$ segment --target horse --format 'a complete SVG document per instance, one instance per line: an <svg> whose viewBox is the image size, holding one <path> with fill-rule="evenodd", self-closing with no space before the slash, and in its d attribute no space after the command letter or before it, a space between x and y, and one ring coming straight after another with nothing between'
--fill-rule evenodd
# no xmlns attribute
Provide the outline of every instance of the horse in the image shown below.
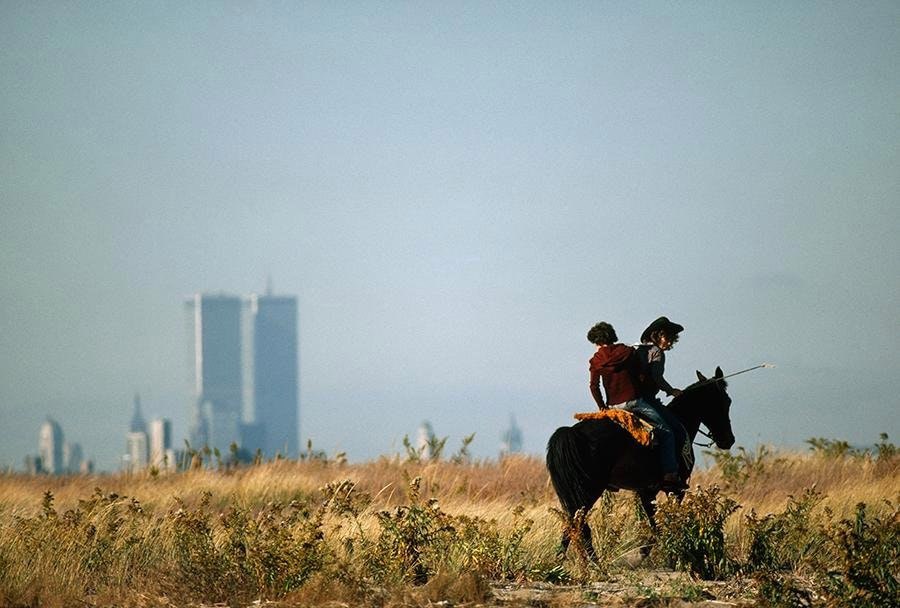
<svg viewBox="0 0 900 608"><path fill-rule="evenodd" d="M654 499L662 487L658 455L655 449L642 446L625 429L608 419L588 419L556 430L548 441L546 463L555 490L562 506L571 521L580 509L585 515L605 491L630 490L637 493L652 530L656 532ZM686 433L685 458L680 458L682 479L688 479L693 467L693 451L691 447L702 423L710 431L708 435L720 449L729 449L735 442L729 415L731 400L726 391L727 386L721 368L717 367L714 375L710 380L697 371L698 382L689 386L670 403L669 409L681 423ZM585 523L581 529L581 543L590 558L594 555L590 527ZM563 536L560 554L564 555L571 539L567 529ZM675 493L679 501L683 496L683 490Z"/></svg>

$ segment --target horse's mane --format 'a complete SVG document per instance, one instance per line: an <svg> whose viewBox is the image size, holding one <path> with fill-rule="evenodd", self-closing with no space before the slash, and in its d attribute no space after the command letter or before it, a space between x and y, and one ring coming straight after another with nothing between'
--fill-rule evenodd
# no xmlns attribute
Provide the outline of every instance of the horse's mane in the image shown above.
<svg viewBox="0 0 900 608"><path fill-rule="evenodd" d="M708 385L712 385L716 383L719 383L723 389L727 389L728 384L727 381L722 378L717 378L713 377L705 380L699 380L690 385L684 389L686 391L704 387Z"/></svg>
<svg viewBox="0 0 900 608"><path fill-rule="evenodd" d="M673 410L681 410L693 404L695 400L701 397L701 393L711 388L717 383L721 385L722 390L727 389L727 383L724 379L718 378L709 378L705 380L699 380L686 387L681 394L673 398L668 407Z"/></svg>

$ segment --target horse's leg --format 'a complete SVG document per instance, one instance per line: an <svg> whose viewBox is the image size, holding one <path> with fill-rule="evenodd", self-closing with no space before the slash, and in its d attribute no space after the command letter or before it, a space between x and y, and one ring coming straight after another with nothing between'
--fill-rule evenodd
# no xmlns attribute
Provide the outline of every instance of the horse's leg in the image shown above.
<svg viewBox="0 0 900 608"><path fill-rule="evenodd" d="M568 529L564 529L562 535L560 546L557 552L557 557L561 559L565 557L567 551L571 540L570 535Z"/></svg>
<svg viewBox="0 0 900 608"><path fill-rule="evenodd" d="M657 490L641 490L638 493L643 510L647 516L652 531L655 534L657 530L655 519L656 505L655 498L656 500Z"/></svg>
<svg viewBox="0 0 900 608"><path fill-rule="evenodd" d="M577 532L580 548L585 552L586 556L589 560L594 560L596 556L595 550L592 541L592 532L587 520L589 512L600 496L596 496L589 500L587 504L574 511L568 513L569 521L563 532L559 548L557 554L558 559L564 558L571 543Z"/></svg>
<svg viewBox="0 0 900 608"><path fill-rule="evenodd" d="M643 490L638 492L642 507L648 519L653 537L657 535L657 526L655 520L656 504L655 502L657 491L653 490ZM646 558L649 554L652 542L641 546L640 552L642 557Z"/></svg>
<svg viewBox="0 0 900 608"><path fill-rule="evenodd" d="M582 535L581 542L588 560L593 561L596 559L596 555L592 540L592 532L586 518L582 526L581 535Z"/></svg>

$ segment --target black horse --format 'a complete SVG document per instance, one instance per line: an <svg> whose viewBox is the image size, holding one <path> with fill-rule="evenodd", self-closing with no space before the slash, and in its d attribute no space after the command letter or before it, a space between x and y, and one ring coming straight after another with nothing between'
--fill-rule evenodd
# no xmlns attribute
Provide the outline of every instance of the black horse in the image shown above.
<svg viewBox="0 0 900 608"><path fill-rule="evenodd" d="M556 492L565 511L571 520L580 508L586 514L605 491L623 489L637 492L651 525L655 530L655 498L661 487L661 475L658 455L654 449L642 446L624 429L608 419L587 419L568 427L559 427L548 441L546 463ZM687 479L693 467L693 455L691 446L701 424L706 426L715 445L722 449L729 449L735 441L729 415L731 398L727 395L723 372L717 367L713 378L707 379L698 371L698 382L686 388L669 406L670 410L681 422L687 435L686 448L689 458L681 464L683 478ZM582 545L589 555L594 555L590 529L585 522L581 530ZM564 532L561 553L566 552L570 539L569 534Z"/></svg>

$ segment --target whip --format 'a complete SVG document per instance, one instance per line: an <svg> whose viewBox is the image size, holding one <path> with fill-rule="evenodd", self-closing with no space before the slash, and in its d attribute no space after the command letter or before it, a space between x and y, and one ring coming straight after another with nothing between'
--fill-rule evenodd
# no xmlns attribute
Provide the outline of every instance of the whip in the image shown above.
<svg viewBox="0 0 900 608"><path fill-rule="evenodd" d="M726 375L721 378L717 378L716 380L721 380L751 371L758 369L765 368L774 368L776 365L769 363L763 363L758 365L736 372Z"/></svg>
<svg viewBox="0 0 900 608"><path fill-rule="evenodd" d="M769 363L763 363L761 364L720 377L705 378L700 384L722 381L726 379L734 376L752 371L757 369L766 368L774 368L776 365Z"/></svg>

